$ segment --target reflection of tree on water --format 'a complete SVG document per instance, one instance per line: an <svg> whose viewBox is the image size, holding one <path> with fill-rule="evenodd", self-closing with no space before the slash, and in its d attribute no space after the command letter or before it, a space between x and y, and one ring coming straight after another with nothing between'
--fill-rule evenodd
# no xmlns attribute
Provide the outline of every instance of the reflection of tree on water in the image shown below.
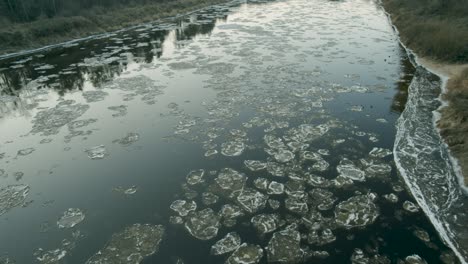
<svg viewBox="0 0 468 264"><path fill-rule="evenodd" d="M415 69L409 60L405 55L404 59L400 60L401 64L400 63L401 71L402 75L397 83L395 83L396 87L396 93L393 99L392 105L391 106L391 110L398 113L402 113L405 108L408 97L408 89L412 79L413 79L413 75L415 71Z"/></svg>
<svg viewBox="0 0 468 264"><path fill-rule="evenodd" d="M88 80L94 87L99 87L104 83L108 82L121 75L127 68L130 63L151 63L163 55L163 44L170 32L166 30L148 30L134 30L113 34L105 38L91 39L78 44L73 44L62 48L52 49L43 54L35 55L27 55L6 59L0 62L0 68L8 68L0 73L0 95L4 95L16 97L18 101L22 100L19 95L29 83L33 89L52 89L62 96L70 91L81 91ZM183 40L189 40L200 34L210 34L215 26L215 21L198 23L197 19L204 19L200 15L188 23L180 21L179 26L175 31L176 41ZM15 109L9 109L8 113L16 110L16 104L8 104ZM22 65L16 62L31 58ZM44 68L44 65L52 66Z"/></svg>

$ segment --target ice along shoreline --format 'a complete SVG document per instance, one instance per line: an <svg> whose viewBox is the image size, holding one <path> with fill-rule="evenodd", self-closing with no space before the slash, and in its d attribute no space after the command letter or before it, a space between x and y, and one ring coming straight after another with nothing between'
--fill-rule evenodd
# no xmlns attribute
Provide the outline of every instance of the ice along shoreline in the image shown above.
<svg viewBox="0 0 468 264"><path fill-rule="evenodd" d="M397 121L397 133L393 150L395 163L399 173L404 180L410 192L421 207L439 234L441 238L454 252L462 264L468 264L468 240L451 228L468 217L463 214L460 220L457 215L453 215L453 210L463 213L464 209L468 209L466 202L466 188L464 188L462 171L456 158L451 155L448 146L444 141L436 124L441 117L439 110L446 106L447 102L443 100L442 96L446 90L446 85L449 77L431 68L408 47L401 40L398 29L393 25L390 14L385 11L390 24L392 25L401 45L402 45L416 70L408 91L408 101L404 111ZM436 173L437 165L429 167L429 172L426 166L435 151L443 162L441 170L446 173ZM431 173L435 173L431 179L424 178ZM426 141L428 138L434 140L431 142ZM431 185L431 180L438 183ZM384 11L383 5L379 3ZM430 147L425 145L431 143Z"/></svg>

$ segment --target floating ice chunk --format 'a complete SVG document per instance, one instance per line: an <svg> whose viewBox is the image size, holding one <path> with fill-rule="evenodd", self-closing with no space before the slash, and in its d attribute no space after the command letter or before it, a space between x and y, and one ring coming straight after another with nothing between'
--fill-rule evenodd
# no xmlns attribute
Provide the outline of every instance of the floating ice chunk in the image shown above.
<svg viewBox="0 0 468 264"><path fill-rule="evenodd" d="M359 85L354 85L350 87L351 91L351 92L364 93L368 92L369 89L367 87Z"/></svg>
<svg viewBox="0 0 468 264"><path fill-rule="evenodd" d="M285 147L285 146L281 138L278 138L272 135L265 135L264 138L264 140L267 146L272 149L284 149Z"/></svg>
<svg viewBox="0 0 468 264"><path fill-rule="evenodd" d="M310 230L316 231L317 230L321 229L323 224L324 224L324 219L320 212L317 211L313 209L311 209L306 215L302 217L302 220L305 226ZM316 234L315 235L318 239L318 235ZM312 243L316 243L318 241L316 241ZM310 241L308 242L312 244Z"/></svg>
<svg viewBox="0 0 468 264"><path fill-rule="evenodd" d="M336 239L336 237L331 230L327 228L323 230L318 244L320 245L324 245L329 244L335 241Z"/></svg>
<svg viewBox="0 0 468 264"><path fill-rule="evenodd" d="M135 186L128 187L130 188L118 187L114 188L113 190L120 193L127 195L131 195L135 194L138 190L138 187L134 185Z"/></svg>
<svg viewBox="0 0 468 264"><path fill-rule="evenodd" d="M361 159L361 163L365 166L366 166L365 172L367 173L367 177L376 177L387 176L390 174L392 169L391 165L383 162L382 161L374 160Z"/></svg>
<svg viewBox="0 0 468 264"><path fill-rule="evenodd" d="M30 189L30 187L26 185L11 185L0 189L0 216L4 214L13 208L24 204L24 202L29 193Z"/></svg>
<svg viewBox="0 0 468 264"><path fill-rule="evenodd" d="M361 105L356 105L352 106L349 110L351 111L358 112L362 112L364 107Z"/></svg>
<svg viewBox="0 0 468 264"><path fill-rule="evenodd" d="M191 235L200 240L209 240L217 236L218 230L220 225L219 216L215 214L211 208L208 208L201 211L193 212L187 219L185 223L185 228Z"/></svg>
<svg viewBox="0 0 468 264"><path fill-rule="evenodd" d="M129 146L138 141L140 137L138 133L126 133L128 134L124 137L120 139L113 141L114 143L118 143L124 146Z"/></svg>
<svg viewBox="0 0 468 264"><path fill-rule="evenodd" d="M387 123L389 122L385 119L383 118L380 118L376 119L377 122L382 123Z"/></svg>
<svg viewBox="0 0 468 264"><path fill-rule="evenodd" d="M363 227L371 224L376 220L379 215L379 209L374 202L375 196L374 194L369 194L365 195L360 195L352 197L346 201L344 201L338 204L335 209L335 213L336 223L340 226L348 229L356 227Z"/></svg>
<svg viewBox="0 0 468 264"><path fill-rule="evenodd" d="M221 209L221 216L226 219L234 219L238 217L244 216L244 212L243 211L239 206L230 204L225 204L227 205L223 205Z"/></svg>
<svg viewBox="0 0 468 264"><path fill-rule="evenodd" d="M308 148L309 146L309 144L300 142L292 141L288 143L287 142L287 146L294 152L298 151L302 151Z"/></svg>
<svg viewBox="0 0 468 264"><path fill-rule="evenodd" d="M382 148L374 148L370 151L369 155L372 157L377 158L383 158L385 157L393 154L394 153L390 150Z"/></svg>
<svg viewBox="0 0 468 264"><path fill-rule="evenodd" d="M169 221L171 224L178 225L183 224L184 221L182 217L178 216L171 216L169 217Z"/></svg>
<svg viewBox="0 0 468 264"><path fill-rule="evenodd" d="M170 209L171 209L176 212L181 216L183 217L188 215L191 212L196 210L197 208L197 204L193 201L188 202L185 200L176 200L170 205Z"/></svg>
<svg viewBox="0 0 468 264"><path fill-rule="evenodd" d="M243 152L245 148L245 144L241 141L237 140L238 141L232 141L226 142L221 145L221 153L225 156L240 156Z"/></svg>
<svg viewBox="0 0 468 264"><path fill-rule="evenodd" d="M284 149L278 149L274 156L275 159L279 162L284 163L289 162L294 159L295 156L294 153L288 150Z"/></svg>
<svg viewBox="0 0 468 264"><path fill-rule="evenodd" d="M285 205L286 209L294 213L296 213L300 215L305 215L308 211L308 204L307 204L305 199L303 199L295 197L289 197L285 199Z"/></svg>
<svg viewBox="0 0 468 264"><path fill-rule="evenodd" d="M44 250L40 248L33 254L35 255L37 260L42 264L53 264L60 263L63 258L67 255L67 251L62 249L58 249L47 251L42 251Z"/></svg>
<svg viewBox="0 0 468 264"><path fill-rule="evenodd" d="M331 182L323 177L312 174L306 174L307 178L306 179L308 184L314 187L329 187L331 184Z"/></svg>
<svg viewBox="0 0 468 264"><path fill-rule="evenodd" d="M239 172L229 168L224 168L226 169L222 169L215 180L216 184L223 190L221 191L226 191L228 196L235 195L241 190L242 190L247 180L247 177L243 174Z"/></svg>
<svg viewBox="0 0 468 264"><path fill-rule="evenodd" d="M17 153L18 156L25 156L30 154L36 150L33 148L27 148L25 149L19 150Z"/></svg>
<svg viewBox="0 0 468 264"><path fill-rule="evenodd" d="M64 212L62 217L57 221L57 224L59 228L71 228L82 222L85 218L85 215L83 211L77 208L69 208Z"/></svg>
<svg viewBox="0 0 468 264"><path fill-rule="evenodd" d="M413 234L422 241L427 243L431 241L430 236L428 232L422 229L418 228L417 229L413 231Z"/></svg>
<svg viewBox="0 0 468 264"><path fill-rule="evenodd" d="M418 206L412 202L410 201L405 201L403 204L403 208L407 211L413 213L419 212L419 206Z"/></svg>
<svg viewBox="0 0 468 264"><path fill-rule="evenodd" d="M365 175L364 171L360 170L354 163L347 159L343 159L337 167L337 170L341 177L348 178L354 181L365 181Z"/></svg>
<svg viewBox="0 0 468 264"><path fill-rule="evenodd" d="M332 184L337 188L347 187L348 186L353 185L353 180L349 178L345 177L341 175L339 175L339 176L332 180Z"/></svg>
<svg viewBox="0 0 468 264"><path fill-rule="evenodd" d="M330 254L326 251L310 251L309 254L310 256L315 257L320 259L324 259L330 256Z"/></svg>
<svg viewBox="0 0 468 264"><path fill-rule="evenodd" d="M257 189L262 190L267 190L270 183L268 179L262 178L256 178L254 181L254 185Z"/></svg>
<svg viewBox="0 0 468 264"><path fill-rule="evenodd" d="M209 149L205 152L204 156L206 157L210 157L215 155L219 153L218 152L216 149Z"/></svg>
<svg viewBox="0 0 468 264"><path fill-rule="evenodd" d="M109 155L105 146L103 145L99 145L85 150L85 151L88 155L89 158L93 160L102 159Z"/></svg>
<svg viewBox="0 0 468 264"><path fill-rule="evenodd" d="M88 104L89 103L98 102L104 100L107 95L108 97L108 93L100 90L95 90L97 91L87 91L82 94Z"/></svg>
<svg viewBox="0 0 468 264"><path fill-rule="evenodd" d="M234 232L230 232L232 233L229 233L223 238L215 243L211 248L211 254L214 255L221 255L234 251L239 248L241 244L241 240L240 236L236 233Z"/></svg>
<svg viewBox="0 0 468 264"><path fill-rule="evenodd" d="M284 193L284 184L273 181L269 184L268 189L268 194L277 195Z"/></svg>
<svg viewBox="0 0 468 264"><path fill-rule="evenodd" d="M279 209L281 205L280 201L272 199L270 199L269 198L268 203L271 209L275 210Z"/></svg>
<svg viewBox="0 0 468 264"><path fill-rule="evenodd" d="M217 203L219 198L218 196L214 194L209 192L206 192L202 194L202 201L204 205L212 205Z"/></svg>
<svg viewBox="0 0 468 264"><path fill-rule="evenodd" d="M268 263L300 263L303 259L303 252L300 247L300 243L301 237L295 225L292 225L287 227L283 230L274 233L271 239L268 244L267 251Z"/></svg>
<svg viewBox="0 0 468 264"><path fill-rule="evenodd" d="M60 128L84 114L89 108L89 106L80 104L74 104L75 102L71 100L67 100L59 103L56 107L38 112L34 118L33 122L33 127L31 131L33 134L40 133L46 136L56 134L59 132Z"/></svg>
<svg viewBox="0 0 468 264"><path fill-rule="evenodd" d="M247 136L247 133L244 131L237 129L231 129L230 132L231 135L235 137L239 137L242 138Z"/></svg>
<svg viewBox="0 0 468 264"><path fill-rule="evenodd" d="M322 172L327 170L329 167L329 163L326 161L322 159L321 159L319 160L318 160L313 164L311 168L316 171Z"/></svg>
<svg viewBox="0 0 468 264"><path fill-rule="evenodd" d="M410 255L412 256L407 256L405 259L405 264L427 264L427 262L419 256L417 255Z"/></svg>
<svg viewBox="0 0 468 264"><path fill-rule="evenodd" d="M301 153L301 157L305 160L311 160L316 161L321 160L323 159L320 154L313 152L309 151L305 151Z"/></svg>
<svg viewBox="0 0 468 264"><path fill-rule="evenodd" d="M140 263L145 258L156 253L163 238L166 229L160 225L139 224L135 224L129 227L128 227L121 232L114 234L104 248L100 250L85 263L88 264L106 264L111 263L115 264Z"/></svg>
<svg viewBox="0 0 468 264"><path fill-rule="evenodd" d="M126 105L120 105L118 106L113 106L107 108L112 111L113 111L117 112L111 115L114 117L121 117L126 115L128 110Z"/></svg>
<svg viewBox="0 0 468 264"><path fill-rule="evenodd" d="M253 189L248 188L244 188L241 192L237 198L237 200L240 206L245 210L250 213L254 213L264 208L269 197Z"/></svg>
<svg viewBox="0 0 468 264"><path fill-rule="evenodd" d="M388 194L382 196L388 201L392 203L397 203L398 201L399 200L397 195L393 193Z"/></svg>
<svg viewBox="0 0 468 264"><path fill-rule="evenodd" d="M84 127L89 125L90 124L94 123L98 121L97 119L86 119L84 120L78 120L72 121L69 123L68 124L68 128L71 130L76 130L76 129Z"/></svg>
<svg viewBox="0 0 468 264"><path fill-rule="evenodd" d="M364 255L364 253L361 249L357 248L355 248L353 253L350 259L352 264L365 264L369 263L369 258Z"/></svg>
<svg viewBox="0 0 468 264"><path fill-rule="evenodd" d="M190 185L195 185L204 182L203 175L204 177L205 171L206 170L200 169L198 170L194 170L190 171L186 177L187 183Z"/></svg>
<svg viewBox="0 0 468 264"><path fill-rule="evenodd" d="M274 231L278 228L279 224L279 216L275 214L261 214L255 216L251 218L251 222L254 228L256 229L259 234L263 235Z"/></svg>
<svg viewBox="0 0 468 264"><path fill-rule="evenodd" d="M249 245L246 243L244 243L227 259L226 264L256 264L260 262L260 260L263 256L263 250L260 246L256 245Z"/></svg>
<svg viewBox="0 0 468 264"><path fill-rule="evenodd" d="M318 153L323 156L327 156L330 155L330 151L327 149L320 149L319 148Z"/></svg>
<svg viewBox="0 0 468 264"><path fill-rule="evenodd" d="M268 162L267 165L267 170L270 174L274 176L281 177L285 175L285 167L280 164L273 162Z"/></svg>

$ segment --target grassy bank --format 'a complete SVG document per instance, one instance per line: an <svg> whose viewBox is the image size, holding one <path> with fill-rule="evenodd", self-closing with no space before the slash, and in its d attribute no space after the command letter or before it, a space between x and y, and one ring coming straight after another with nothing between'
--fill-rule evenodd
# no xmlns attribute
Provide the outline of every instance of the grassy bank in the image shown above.
<svg viewBox="0 0 468 264"><path fill-rule="evenodd" d="M391 15L392 21L399 31L404 42L420 56L429 57L433 59L450 62L468 62L468 0L382 0L384 7Z"/></svg>
<svg viewBox="0 0 468 264"><path fill-rule="evenodd" d="M441 117L438 123L442 136L449 147L453 156L457 158L462 169L466 186L468 186L468 64L468 17L468 0L382 0L385 10L390 13L392 21L399 31L402 41L421 57L426 58L421 60L423 65L449 77L447 84L447 92L442 96L449 104L441 110Z"/></svg>
<svg viewBox="0 0 468 264"><path fill-rule="evenodd" d="M88 36L93 34L107 32L116 30L146 22L150 22L159 19L191 11L209 5L227 1L223 0L175 0L170 1L129 6L121 6L109 8L95 7L89 10L82 10L78 16L58 16L51 18L43 17L31 22L12 22L4 18L0 17L0 54L4 54L26 49L38 48L47 45L54 44Z"/></svg>
<svg viewBox="0 0 468 264"><path fill-rule="evenodd" d="M462 72L456 75L447 82L447 92L442 96L451 104L441 110L442 116L438 124L438 125L441 130L441 134L450 148L453 155L458 159L465 178L465 185L468 185L468 68L465 68Z"/></svg>

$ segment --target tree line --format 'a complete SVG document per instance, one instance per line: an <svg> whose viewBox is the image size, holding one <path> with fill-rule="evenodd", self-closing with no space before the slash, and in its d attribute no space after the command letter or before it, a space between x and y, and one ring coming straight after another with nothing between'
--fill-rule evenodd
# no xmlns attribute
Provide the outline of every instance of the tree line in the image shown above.
<svg viewBox="0 0 468 264"><path fill-rule="evenodd" d="M95 7L101 7L106 8L119 6L123 6L162 2L171 1L169 0L0 0L0 18L5 18L13 22L29 22L37 20L39 18L51 18L57 16L68 16L79 15L84 10L88 10Z"/></svg>

